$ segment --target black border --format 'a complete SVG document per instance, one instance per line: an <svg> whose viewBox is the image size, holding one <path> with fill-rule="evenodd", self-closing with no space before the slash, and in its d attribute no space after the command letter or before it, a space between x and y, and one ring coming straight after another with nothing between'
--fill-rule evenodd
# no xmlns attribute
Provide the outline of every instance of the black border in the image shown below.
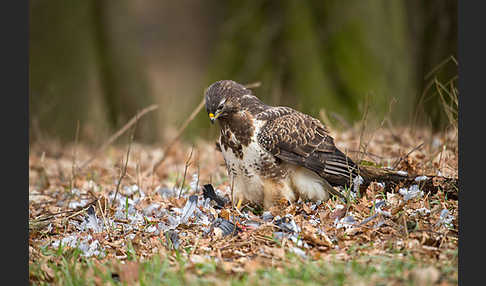
<svg viewBox="0 0 486 286"><path fill-rule="evenodd" d="M485 41L486 27L483 1L458 1L458 45L459 77L458 81L459 93L459 182L460 189L459 204L459 285L475 285L484 274L484 264L481 260L484 247L484 238L482 234L486 209L484 196L486 189L483 179L486 177L484 167L485 162L484 151L486 147L482 138L486 126L483 115L485 106L481 101L486 96L485 75L486 63L485 59L486 47Z"/></svg>
<svg viewBox="0 0 486 286"><path fill-rule="evenodd" d="M3 71L1 88L3 113L1 111L2 133L2 158L1 163L2 167L1 192L2 203L1 226L2 248L5 252L2 256L7 265L3 270L2 281L14 280L14 284L6 282L2 284L23 285L29 285L28 254L28 168L29 142L28 138L29 120L29 107L28 103L29 83L29 75L28 71L29 63L29 0L3 2L0 18L0 32L2 37L0 54L2 58L1 65Z"/></svg>

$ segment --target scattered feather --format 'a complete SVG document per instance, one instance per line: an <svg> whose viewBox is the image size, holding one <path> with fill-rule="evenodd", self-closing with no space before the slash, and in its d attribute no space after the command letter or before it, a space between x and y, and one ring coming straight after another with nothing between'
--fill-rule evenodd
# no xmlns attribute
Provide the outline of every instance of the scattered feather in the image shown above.
<svg viewBox="0 0 486 286"><path fill-rule="evenodd" d="M406 171L400 170L396 172L398 175L404 176L408 176L408 172Z"/></svg>
<svg viewBox="0 0 486 286"><path fill-rule="evenodd" d="M422 176L417 176L415 179L416 182L424 181L428 179L428 177L424 175Z"/></svg>
<svg viewBox="0 0 486 286"><path fill-rule="evenodd" d="M198 187L199 179L199 175L196 173L192 175L192 179L189 185L191 190L193 191L197 191Z"/></svg>
<svg viewBox="0 0 486 286"><path fill-rule="evenodd" d="M274 224L281 230L288 233L300 233L301 230L297 225L294 220L292 214L288 214L281 218L279 216L275 217Z"/></svg>
<svg viewBox="0 0 486 286"><path fill-rule="evenodd" d="M182 210L182 214L180 218L180 223L187 223L188 219L193 216L197 206L198 197L197 195L194 195L190 196L186 203L186 204Z"/></svg>
<svg viewBox="0 0 486 286"><path fill-rule="evenodd" d="M215 209L222 208L225 206L225 200L216 194L214 189L212 185L211 184L207 184L203 186L203 196L205 199L209 199L215 202L216 204Z"/></svg>
<svg viewBox="0 0 486 286"><path fill-rule="evenodd" d="M452 222L454 218L454 216L450 215L450 213L448 209L443 209L440 214L440 215L439 219L435 226L441 226L452 227Z"/></svg>
<svg viewBox="0 0 486 286"><path fill-rule="evenodd" d="M84 199L77 201L71 201L68 206L71 209L77 209L85 207L89 202L88 200Z"/></svg>
<svg viewBox="0 0 486 286"><path fill-rule="evenodd" d="M346 229L352 227L356 224L356 220L355 219L352 215L349 215L339 220L337 218L334 223L337 229L344 228Z"/></svg>
<svg viewBox="0 0 486 286"><path fill-rule="evenodd" d="M429 215L431 212L430 210L424 207L417 209L414 211L416 212L423 216Z"/></svg>
<svg viewBox="0 0 486 286"><path fill-rule="evenodd" d="M270 211L265 211L264 213L263 211L262 218L263 220L267 222L272 221L274 217L271 213Z"/></svg>
<svg viewBox="0 0 486 286"><path fill-rule="evenodd" d="M81 224L81 227L83 230L88 229L93 230L93 232L98 233L103 231L103 227L101 226L95 213L94 208L93 206L90 206L87 211L88 214L85 219L85 223Z"/></svg>
<svg viewBox="0 0 486 286"><path fill-rule="evenodd" d="M171 188L163 187L165 188L160 188L156 191L162 196L162 198L166 199L170 198L175 197L178 195L174 189L169 189Z"/></svg>
<svg viewBox="0 0 486 286"><path fill-rule="evenodd" d="M306 259L307 257L307 256L304 250L301 249L297 247L292 247L290 250L294 253L301 257L302 258Z"/></svg>
<svg viewBox="0 0 486 286"><path fill-rule="evenodd" d="M169 249L177 250L178 249L180 244L179 240L179 236L177 232L173 230L169 230L165 232L166 244Z"/></svg>
<svg viewBox="0 0 486 286"><path fill-rule="evenodd" d="M360 185L364 183L364 179L359 175L353 178L353 192L351 193L354 197L355 196L359 193L359 189Z"/></svg>
<svg viewBox="0 0 486 286"><path fill-rule="evenodd" d="M420 197L423 196L423 191L420 190L418 186L419 185L413 185L408 188L401 188L399 189L399 193L404 197L404 201L406 202L414 198Z"/></svg>
<svg viewBox="0 0 486 286"><path fill-rule="evenodd" d="M221 218L216 218L213 223L211 227L212 229L216 229L215 228L221 229L223 236L226 236L231 234L235 234L241 231L241 229L239 227L235 226L235 224L228 220Z"/></svg>

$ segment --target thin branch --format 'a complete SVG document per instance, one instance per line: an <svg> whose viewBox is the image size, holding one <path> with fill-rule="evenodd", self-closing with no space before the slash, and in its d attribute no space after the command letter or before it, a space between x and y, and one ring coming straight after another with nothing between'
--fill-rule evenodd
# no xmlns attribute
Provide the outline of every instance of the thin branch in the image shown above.
<svg viewBox="0 0 486 286"><path fill-rule="evenodd" d="M360 153L362 155L371 157L375 157L377 159L382 160L385 158L383 157L369 152L359 151L360 150L347 149L347 152L352 153Z"/></svg>
<svg viewBox="0 0 486 286"><path fill-rule="evenodd" d="M97 200L98 205L97 203L99 209L102 216L103 222L105 226L105 227L107 230L109 238L111 239L111 229L108 224L106 219L105 214L103 211L103 208L102 208L100 200Z"/></svg>
<svg viewBox="0 0 486 286"><path fill-rule="evenodd" d="M158 108L158 105L150 105L139 112L126 124L119 130L114 134L100 147L93 153L92 157L87 160L82 164L81 163L80 169L84 168L85 167L96 158L98 154L102 152L104 150L117 139L122 135L143 116L148 113Z"/></svg>
<svg viewBox="0 0 486 286"><path fill-rule="evenodd" d="M72 152L72 166L70 182L70 190L72 193L72 191L76 186L76 160L77 154L76 149L78 141L79 133L79 120L77 120L76 130L75 133L74 144ZM69 204L73 198L74 197L70 196L69 197L67 204L69 205Z"/></svg>
<svg viewBox="0 0 486 286"><path fill-rule="evenodd" d="M197 177L196 188L196 192L197 192L199 184L200 174L200 167L199 156L195 157L197 158Z"/></svg>
<svg viewBox="0 0 486 286"><path fill-rule="evenodd" d="M368 94L365 98L363 116L361 122L361 128L359 138L359 151L361 151L361 153L359 153L358 160L359 161L361 160L362 156L361 154L366 153L367 147L369 143L364 143L363 140L366 127L367 120L369 111L369 96Z"/></svg>
<svg viewBox="0 0 486 286"><path fill-rule="evenodd" d="M73 152L72 157L73 155L71 181L70 186L71 184L71 191L74 187L76 174L76 159L77 155L76 148L78 142L79 136L79 120L77 120L77 124L76 129L74 141Z"/></svg>
<svg viewBox="0 0 486 286"><path fill-rule="evenodd" d="M199 104L193 111L189 117L183 124L177 133L177 135L168 143L163 151L163 154L161 159L157 162L156 162L151 170L152 175L156 171L165 160L167 157L167 155L174 144L180 137L189 124L196 116L199 112L204 106L205 102L204 97L203 99Z"/></svg>
<svg viewBox="0 0 486 286"><path fill-rule="evenodd" d="M424 142L422 142L422 143L415 147L411 150L404 156L401 156L397 162L393 165L393 169L395 169L402 160L410 155L410 154L419 149L424 145Z"/></svg>
<svg viewBox="0 0 486 286"><path fill-rule="evenodd" d="M351 129L352 127L350 123L345 120L342 116L334 112L330 112L330 115L336 119L338 121L346 128L344 129Z"/></svg>
<svg viewBox="0 0 486 286"><path fill-rule="evenodd" d="M451 55L450 56L446 58L441 62L437 65L430 71L424 77L425 80L429 79L430 77L444 66L451 61L457 65L458 65L458 63L456 59Z"/></svg>
<svg viewBox="0 0 486 286"><path fill-rule="evenodd" d="M184 174L178 197L179 198L181 197L183 188L185 183L185 180L188 168L189 167L191 163L190 161L192 157L193 151L193 147L192 147L190 152L189 157L186 161L185 163Z"/></svg>
<svg viewBox="0 0 486 286"><path fill-rule="evenodd" d="M245 88L254 89L252 88L257 88L261 86L261 82L259 81L257 82L249 83L244 85Z"/></svg>
<svg viewBox="0 0 486 286"><path fill-rule="evenodd" d="M127 151L125 164L123 168L119 179L117 183L116 190L114 198L112 202L113 203L116 201L117 195L118 194L121 183L126 174L127 170L128 160L129 162L129 156L131 148L131 144L132 144L136 127L136 124L132 130L131 135L129 139L128 149ZM137 113L134 123L136 123L138 120L138 115Z"/></svg>

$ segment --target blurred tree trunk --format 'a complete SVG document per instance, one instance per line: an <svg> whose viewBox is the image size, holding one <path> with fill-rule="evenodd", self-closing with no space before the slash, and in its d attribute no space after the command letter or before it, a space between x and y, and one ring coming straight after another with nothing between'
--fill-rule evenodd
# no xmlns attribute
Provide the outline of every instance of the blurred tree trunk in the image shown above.
<svg viewBox="0 0 486 286"><path fill-rule="evenodd" d="M282 32L283 39L282 44L288 63L287 69L288 75L286 79L288 84L283 83L286 88L287 92L283 92L282 96L289 97L295 97L299 98L297 108L306 112L317 115L320 109L324 108L328 111L341 111L345 117L351 117L356 106L344 97L339 97L339 92L335 83L326 68L326 64L329 59L329 55L326 50L319 37L319 19L312 13L313 7L306 2L286 1L285 12L283 15L284 26Z"/></svg>
<svg viewBox="0 0 486 286"><path fill-rule="evenodd" d="M348 109L347 113L340 110L330 111L340 113L349 120L353 121L360 120L364 111L365 100L369 102L369 111L373 113L376 120L380 120L387 114L390 103L393 99L397 100L399 107L391 115L397 120L404 120L412 111L414 83L412 79L411 56L408 52L408 45L403 1L371 0L373 1L351 0L346 2L340 1L313 1L314 18L320 19L319 38L322 49L321 57L326 68L326 76L336 85L336 92L335 97L341 98L345 105L342 109Z"/></svg>
<svg viewBox="0 0 486 286"><path fill-rule="evenodd" d="M142 52L138 43L134 26L134 17L131 17L127 1L106 1L102 0L82 1L47 0L31 0L30 6L30 89L29 98L31 139L35 140L41 133L71 142L74 138L78 119L81 127L80 139L99 143L123 125L141 109L155 102L149 92L142 59ZM137 126L137 140L152 141L157 138L158 133L154 114L148 114Z"/></svg>
<svg viewBox="0 0 486 286"><path fill-rule="evenodd" d="M29 97L30 119L30 138L35 141L42 134L72 141L75 135L78 119L80 123L81 132L85 131L90 134L100 134L108 128L102 111L104 102L100 101L97 87L96 70L96 64L94 60L94 46L92 34L92 1L36 0L32 0L29 5L30 13L29 75L30 88ZM96 141L100 138L91 138Z"/></svg>
<svg viewBox="0 0 486 286"><path fill-rule="evenodd" d="M432 0L428 1L412 0L406 1L411 42L413 42L413 52L415 68L416 72L415 77L418 87L418 91L414 100L416 111L418 118L411 118L415 121L420 121L429 120L435 130L443 128L449 123L436 88L434 87L427 89L427 87L434 78L443 84L458 76L458 66L451 58L452 55L457 61L457 53L458 1L454 0ZM453 80L453 85L457 82ZM425 78L431 72L430 76Z"/></svg>
<svg viewBox="0 0 486 286"><path fill-rule="evenodd" d="M120 128L140 110L154 102L149 92L149 88L141 56L142 52L137 39L135 24L131 15L127 0L112 1L100 0L93 0L94 30L97 63L99 67L101 86L107 108L109 123L116 129ZM156 127L156 117L153 113L147 115L143 120L143 124L138 124L136 132L137 140L152 142L157 139L158 131Z"/></svg>

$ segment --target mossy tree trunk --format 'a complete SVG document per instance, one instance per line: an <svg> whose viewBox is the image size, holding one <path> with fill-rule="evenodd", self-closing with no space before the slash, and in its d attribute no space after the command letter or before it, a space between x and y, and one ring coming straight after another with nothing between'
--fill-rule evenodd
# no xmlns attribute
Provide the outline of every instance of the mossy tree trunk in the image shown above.
<svg viewBox="0 0 486 286"><path fill-rule="evenodd" d="M101 82L101 86L107 108L107 116L110 123L115 129L121 128L125 123L139 111L154 102L149 92L149 87L146 77L140 44L137 40L136 24L130 11L129 1L125 0L115 1L93 0L94 32L96 47L96 60L98 64ZM143 124L138 124L136 132L137 140L152 142L157 138L159 132L156 125L156 117L153 113L147 115L143 120Z"/></svg>
<svg viewBox="0 0 486 286"><path fill-rule="evenodd" d="M35 141L41 133L67 141L72 141L75 135L77 123L80 122L80 139L99 143L124 124L140 110L153 102L145 75L141 48L137 40L134 19L130 15L127 1L106 1L102 0L80 1L48 0L32 0L30 4L30 89L29 98L31 139ZM153 141L158 133L156 129L156 121L153 114L148 114L137 127L137 140Z"/></svg>

